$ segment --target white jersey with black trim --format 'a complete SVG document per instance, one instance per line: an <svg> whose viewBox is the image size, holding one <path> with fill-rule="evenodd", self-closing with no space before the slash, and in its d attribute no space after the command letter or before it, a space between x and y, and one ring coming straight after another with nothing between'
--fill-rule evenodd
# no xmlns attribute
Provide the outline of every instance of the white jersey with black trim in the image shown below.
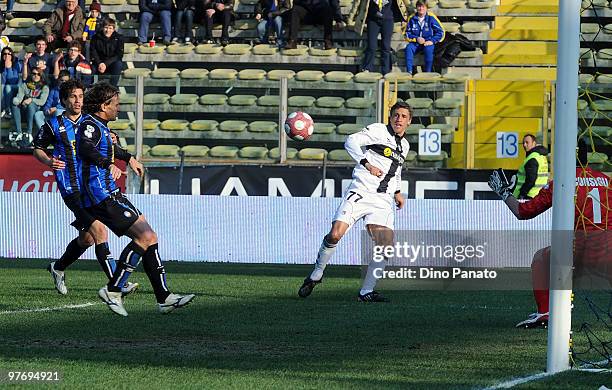
<svg viewBox="0 0 612 390"><path fill-rule="evenodd" d="M392 195L401 189L401 176L402 166L410 148L409 142L403 137L397 136L391 127L381 123L373 123L359 132L349 136L344 145L350 156L357 162L352 175L353 179L348 190L359 190L371 193L384 193ZM383 175L379 177L372 175L364 166L366 161L383 171Z"/></svg>

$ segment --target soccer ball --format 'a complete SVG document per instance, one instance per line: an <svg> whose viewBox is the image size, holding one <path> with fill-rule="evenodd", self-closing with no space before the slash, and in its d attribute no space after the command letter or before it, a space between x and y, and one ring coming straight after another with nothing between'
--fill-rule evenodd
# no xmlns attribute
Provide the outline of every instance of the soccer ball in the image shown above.
<svg viewBox="0 0 612 390"><path fill-rule="evenodd" d="M289 114L285 122L284 128L286 133L291 139L299 141L303 141L308 139L313 133L314 129L314 123L310 115L306 113L298 111L293 113Z"/></svg>

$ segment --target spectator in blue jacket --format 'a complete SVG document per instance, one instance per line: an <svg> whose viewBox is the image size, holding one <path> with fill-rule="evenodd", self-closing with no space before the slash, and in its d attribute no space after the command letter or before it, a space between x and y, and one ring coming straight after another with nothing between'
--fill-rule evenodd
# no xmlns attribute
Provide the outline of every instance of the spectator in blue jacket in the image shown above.
<svg viewBox="0 0 612 390"><path fill-rule="evenodd" d="M405 49L406 64L407 72L412 74L413 68L413 59L415 54L421 51L424 52L425 61L424 72L432 72L435 44L444 40L445 32L439 19L432 13L428 13L426 3L421 0L416 1L416 14L409 20L406 32L408 43Z"/></svg>
<svg viewBox="0 0 612 390"><path fill-rule="evenodd" d="M0 69L2 86L3 86L1 106L6 116L10 116L12 100L17 94L23 68L22 62L16 57L12 48L8 47L4 47L1 52Z"/></svg>
<svg viewBox="0 0 612 390"><path fill-rule="evenodd" d="M34 114L35 129L40 129L44 124L48 120L52 117L61 115L64 111L59 94L59 89L62 83L70 79L70 74L68 70L65 69L60 71L58 80L55 85L50 91L46 101L42 108Z"/></svg>

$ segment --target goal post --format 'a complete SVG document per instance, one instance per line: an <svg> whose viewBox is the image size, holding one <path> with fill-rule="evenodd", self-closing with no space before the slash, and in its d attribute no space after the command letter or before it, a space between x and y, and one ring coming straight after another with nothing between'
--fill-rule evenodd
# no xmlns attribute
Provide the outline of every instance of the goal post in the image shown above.
<svg viewBox="0 0 612 390"><path fill-rule="evenodd" d="M554 180L550 280L550 309L547 350L547 372L551 374L569 369L571 318L571 288L573 257L574 205L577 132L578 120L576 107L578 98L578 74L581 0L561 0L559 4L558 27L557 66L555 127L554 162Z"/></svg>

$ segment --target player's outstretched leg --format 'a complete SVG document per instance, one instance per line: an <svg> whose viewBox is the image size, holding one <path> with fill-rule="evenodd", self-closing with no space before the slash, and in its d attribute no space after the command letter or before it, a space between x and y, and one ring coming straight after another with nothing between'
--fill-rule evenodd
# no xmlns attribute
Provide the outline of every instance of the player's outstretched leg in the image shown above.
<svg viewBox="0 0 612 390"><path fill-rule="evenodd" d="M330 232L324 237L320 248L318 252L317 259L315 263L314 268L310 275L305 279L298 291L298 295L303 298L308 297L312 292L314 288L317 284L321 283L326 265L335 252L338 243L350 226L346 223L341 221L334 221Z"/></svg>
<svg viewBox="0 0 612 390"><path fill-rule="evenodd" d="M533 292L537 307L537 312L529 315L528 318L516 324L516 328L546 328L548 324L549 314L549 291L548 287L549 281L550 253L550 247L538 250L534 255L531 267L532 282Z"/></svg>
<svg viewBox="0 0 612 390"><path fill-rule="evenodd" d="M65 282L65 275L64 270L81 257L87 249L93 244L93 239L89 240L84 238L79 235L79 237L75 238L68 244L64 253L58 261L50 263L47 268L51 275L56 289L61 295L66 295L68 292Z"/></svg>
<svg viewBox="0 0 612 390"><path fill-rule="evenodd" d="M380 293L374 289L378 280L376 276L382 273L386 265L387 261L386 259L382 261L376 261L372 260L369 264L367 270L361 289L358 295L358 301L363 302L389 302L389 300ZM393 230L384 226L369 224L367 228L373 240L376 245L393 245Z"/></svg>
<svg viewBox="0 0 612 390"><path fill-rule="evenodd" d="M143 266L153 288L157 300L160 313L166 314L178 308L185 306L191 302L195 296L194 294L179 295L171 293L167 286L166 275L165 269L158 252L158 244L156 243L149 246L146 251L143 258Z"/></svg>

